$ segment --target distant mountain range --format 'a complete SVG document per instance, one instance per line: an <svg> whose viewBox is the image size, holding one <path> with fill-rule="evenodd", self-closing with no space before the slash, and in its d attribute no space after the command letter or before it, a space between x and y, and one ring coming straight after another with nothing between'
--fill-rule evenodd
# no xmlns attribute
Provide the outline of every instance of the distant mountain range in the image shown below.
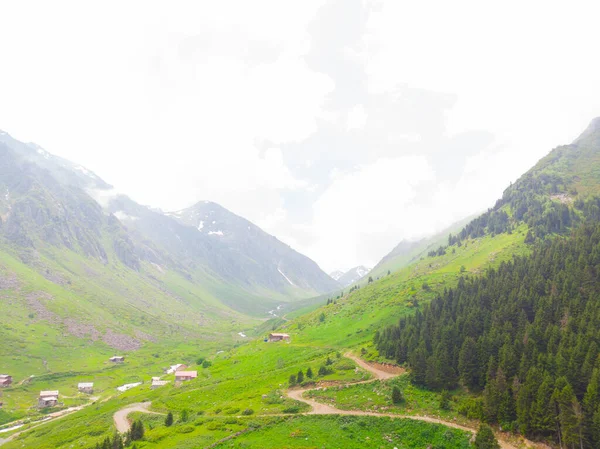
<svg viewBox="0 0 600 449"><path fill-rule="evenodd" d="M335 280L344 287L348 286L353 284L362 278L371 271L370 269L361 265L351 269L346 272L336 271L330 273L330 277Z"/></svg>
<svg viewBox="0 0 600 449"><path fill-rule="evenodd" d="M28 252L42 253L61 248L106 264L119 263L143 277L153 265L165 272L172 272L199 286L225 305L241 312L261 315L278 303L323 294L341 286L320 269L317 264L245 219L212 202L203 201L187 209L171 213L164 213L139 204L124 195L114 195L112 187L93 172L81 166L51 154L36 144L20 142L0 130L0 249L8 247L22 255Z"/></svg>

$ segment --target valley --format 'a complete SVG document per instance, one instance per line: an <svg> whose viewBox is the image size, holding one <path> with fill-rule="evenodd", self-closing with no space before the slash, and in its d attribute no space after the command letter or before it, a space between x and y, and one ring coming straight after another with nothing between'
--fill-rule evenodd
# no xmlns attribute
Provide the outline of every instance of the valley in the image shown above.
<svg viewBox="0 0 600 449"><path fill-rule="evenodd" d="M18 161L4 164L2 174L18 170L22 180L0 178L12 192L4 207L0 251L0 296L2 300L0 371L12 376L13 384L1 390L0 441L2 448L102 448L126 435L130 425L143 428L142 436L127 443L136 448L375 447L467 449L481 422L491 424L502 448L557 447L563 439L592 448L600 409L596 294L599 220L593 169L599 149L600 121L596 120L575 144L557 148L505 191L495 206L478 217L452 227L448 234L398 246L370 273L345 286L328 277L311 261L246 221L211 203L200 203L171 217L119 197L105 210L74 183L47 179L48 172L18 162L19 155L8 147L0 147ZM538 410L522 404L540 404L547 391L559 407L555 421L530 425ZM40 391L59 392L56 407L37 408ZM168 368L179 363L195 375L181 381ZM92 395L77 391L80 382L94 382ZM289 339L267 341L272 332L288 334ZM39 198L40 191L53 206L48 211ZM109 361L113 356L124 356L122 364Z"/></svg>

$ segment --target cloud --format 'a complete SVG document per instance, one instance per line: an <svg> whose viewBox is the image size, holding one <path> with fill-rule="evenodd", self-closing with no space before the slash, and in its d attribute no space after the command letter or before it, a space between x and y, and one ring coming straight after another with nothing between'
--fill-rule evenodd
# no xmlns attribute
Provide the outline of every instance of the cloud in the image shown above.
<svg viewBox="0 0 600 449"><path fill-rule="evenodd" d="M600 67L595 58L597 4L576 1L565 4L504 2L501 8L474 1L410 3L387 0L309 0L297 3L274 0L205 2L183 1L168 5L145 1L89 3L73 1L26 1L3 4L4 23L0 30L3 69L0 73L0 127L23 141L36 141L51 152L88 167L118 189L141 203L175 211L203 199L213 200L256 223L319 262L327 270L374 263L400 240L438 230L458 219L492 205L505 187L556 144L570 142L600 110Z"/></svg>

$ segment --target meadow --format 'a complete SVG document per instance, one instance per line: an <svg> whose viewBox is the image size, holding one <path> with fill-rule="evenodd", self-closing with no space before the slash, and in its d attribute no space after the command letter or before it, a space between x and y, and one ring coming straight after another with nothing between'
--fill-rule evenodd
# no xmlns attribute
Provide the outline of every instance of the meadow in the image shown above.
<svg viewBox="0 0 600 449"><path fill-rule="evenodd" d="M448 412L439 409L439 395L412 387L405 376L389 381L335 388L331 382L355 382L368 379L370 375L341 355L350 349L367 359L383 361L371 343L376 330L415 310L445 288L454 286L460 276L477 274L529 249L523 242L526 230L523 226L512 233L469 240L461 246L449 247L444 255L423 258L397 272L342 294L327 306L325 297L320 308L306 304L306 313L288 321L280 318L264 321L248 332L249 338L240 338L236 332L245 323L234 319L218 333L212 332L212 324L201 330L204 335L187 334L181 341L167 331L162 339L144 342L140 350L127 352L126 364L115 366L106 361L115 352L103 343L63 335L41 320L22 327L23 317L16 321L17 336L44 332L55 339L45 347L29 337L22 343L23 352L0 352L0 363L9 362L23 379L32 372L36 373L29 383L6 390L4 396L9 416L0 415L5 422L22 415L39 416L39 412L27 409L41 389L59 389L64 397L64 407L92 400L74 391L78 381L96 382L95 403L74 414L25 432L2 447L8 449L30 447L42 449L76 447L88 448L115 431L111 415L128 404L151 401L151 410L160 413L174 412L176 423L171 427L164 426L164 415L139 415L147 429L144 441L138 442L138 448L206 447L240 432L239 436L221 443L221 447L331 447L331 426L340 426L340 447L379 447L387 434L398 448L423 447L424 438L442 448L464 447L468 438L444 427L427 423L366 417L300 416L309 406L284 396L290 376L310 368L316 376L303 382L318 387L320 381L328 381L327 390L314 393L320 401L334 401L339 408L374 410L403 414L427 414L462 419L457 413L458 402L453 402ZM164 368L175 363L184 363L200 374L196 380L176 385L172 376L162 376L171 383L156 390L149 390L150 377L160 375ZM290 333L291 343L264 343L263 337L274 329ZM396 382L405 393L405 402L393 407L389 402L390 387ZM144 384L123 393L117 392L116 386L140 380ZM323 376L317 376L319 368L327 364L327 358L333 371ZM297 429L308 434L304 439L291 436ZM450 443L442 437L448 431L457 436ZM211 365L204 369L198 362L207 359ZM454 400L459 401L464 393L454 392ZM47 356L48 370L41 362ZM182 414L189 416L185 422L180 421ZM22 313L16 305L13 314Z"/></svg>

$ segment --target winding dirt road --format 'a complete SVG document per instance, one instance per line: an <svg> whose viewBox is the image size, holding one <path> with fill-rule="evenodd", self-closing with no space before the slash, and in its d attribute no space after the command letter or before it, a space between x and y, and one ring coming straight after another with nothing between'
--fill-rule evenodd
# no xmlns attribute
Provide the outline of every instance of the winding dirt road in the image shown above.
<svg viewBox="0 0 600 449"><path fill-rule="evenodd" d="M118 432L123 433L127 432L130 428L131 424L127 418L130 413L137 412L150 414L165 415L162 413L155 412L147 410L151 406L151 402L146 402L144 403L138 403L132 404L118 411L113 415L113 419Z"/></svg>
<svg viewBox="0 0 600 449"><path fill-rule="evenodd" d="M311 408L310 412L303 413L307 415L343 415L366 416L374 416L406 419L410 419L438 424L465 431L475 434L477 430L472 428L461 425L454 422L426 416L370 412L357 410L342 410L329 405L318 402L312 399L303 397L304 393L313 389L296 389L294 390L287 390L286 395L290 398L308 404ZM373 379L359 382L350 383L347 385L355 385L393 378L401 374L404 371L398 368L395 373L383 370L366 362L351 354L345 354L345 357L352 359L358 365L373 375ZM496 434L498 441L502 449L520 449L508 441L501 435ZM547 446L531 442L527 440L522 440L528 448L551 449Z"/></svg>

